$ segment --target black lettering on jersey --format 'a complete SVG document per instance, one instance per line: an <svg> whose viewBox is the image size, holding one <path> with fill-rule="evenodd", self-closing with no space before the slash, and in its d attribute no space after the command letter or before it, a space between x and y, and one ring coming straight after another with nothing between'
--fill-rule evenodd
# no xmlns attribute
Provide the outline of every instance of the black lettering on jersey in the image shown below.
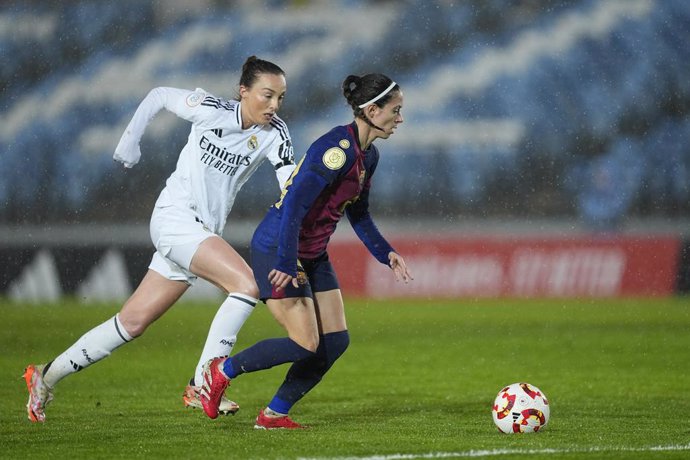
<svg viewBox="0 0 690 460"><path fill-rule="evenodd" d="M290 140L288 140L279 146L278 156L282 161L274 166L276 170L284 166L290 165L294 164L294 151L292 148Z"/></svg>
<svg viewBox="0 0 690 460"><path fill-rule="evenodd" d="M284 166L294 164L294 151L292 147L290 136L289 137L287 126L284 121L274 116L270 122L270 125L278 131L280 137L284 142L280 145L278 155L282 162L275 165L276 170Z"/></svg>
<svg viewBox="0 0 690 460"><path fill-rule="evenodd" d="M199 143L199 146L203 153L200 159L204 164L211 165L220 171L233 176L236 173L239 166L249 166L251 162L250 156L230 152L225 147L221 148L210 141L206 136L202 136ZM215 163L211 160L214 158L217 160Z"/></svg>

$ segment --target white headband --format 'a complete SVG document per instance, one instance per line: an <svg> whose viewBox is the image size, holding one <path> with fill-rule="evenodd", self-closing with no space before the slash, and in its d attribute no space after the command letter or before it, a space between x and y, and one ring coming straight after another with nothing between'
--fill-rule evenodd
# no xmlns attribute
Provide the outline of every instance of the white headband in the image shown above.
<svg viewBox="0 0 690 460"><path fill-rule="evenodd" d="M391 91L396 84L394 80L384 91L377 96L365 103L358 106L360 108L364 108L374 103L383 97Z"/></svg>

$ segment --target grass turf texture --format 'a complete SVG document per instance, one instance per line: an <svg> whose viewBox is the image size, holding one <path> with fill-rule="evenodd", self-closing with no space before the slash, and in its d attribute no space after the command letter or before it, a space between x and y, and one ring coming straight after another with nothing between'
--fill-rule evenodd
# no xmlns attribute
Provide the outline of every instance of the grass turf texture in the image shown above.
<svg viewBox="0 0 690 460"><path fill-rule="evenodd" d="M690 387L690 302L686 299L600 300L500 300L472 301L346 301L352 345L318 387L293 409L293 419L311 426L311 430L265 432L252 429L257 411L270 400L287 367L241 376L233 382L228 395L243 407L237 416L208 420L201 411L182 408L181 393L193 370L216 306L208 304L179 304L157 322L142 337L115 352L110 358L59 383L44 424L31 424L25 416L26 388L21 377L25 364L50 360L86 331L116 312L118 305L88 306L68 302L50 307L0 303L0 379L0 457L103 458L329 458L338 457L421 458L423 454L458 456L502 454L502 458L525 455L558 458L686 458L690 453L690 400L687 395ZM500 435L491 421L490 407L501 386L524 380L540 387L551 400L551 421L542 433L524 435ZM236 351L260 339L281 334L264 306L259 306L242 331ZM670 451L649 450L655 446L672 446Z"/></svg>

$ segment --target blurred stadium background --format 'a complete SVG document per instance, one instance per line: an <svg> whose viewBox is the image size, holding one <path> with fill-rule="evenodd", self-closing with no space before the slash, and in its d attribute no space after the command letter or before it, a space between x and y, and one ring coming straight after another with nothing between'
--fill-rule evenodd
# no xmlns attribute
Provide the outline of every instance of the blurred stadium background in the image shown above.
<svg viewBox="0 0 690 460"><path fill-rule="evenodd" d="M634 237L624 241L624 258L635 252L639 242L661 237L674 254L655 271L673 271L665 289L642 294L688 292L688 240L690 225L690 2L682 0L549 0L261 1L177 0L105 2L78 0L68 2L5 1L0 8L1 97L0 132L0 249L3 255L0 291L15 299L45 299L71 292L87 299L122 295L131 289L149 261L151 250L147 226L151 208L187 137L188 125L170 114L159 114L143 139L141 164L127 172L112 161L112 150L140 100L155 86L200 87L227 99L235 95L241 65L251 53L278 63L287 71L288 95L280 115L288 122L298 157L321 131L333 125L347 123L351 117L338 88L349 73L384 72L400 83L405 95L404 124L391 140L379 143L382 157L375 182L373 211L384 230L407 236L403 244L446 238L493 234L534 238L577 235L577 242ZM244 187L232 212L226 237L241 246L278 192L271 168L265 167ZM655 255L655 242L641 253ZM92 267L100 264L101 275L92 274ZM635 282L647 282L639 272Z"/></svg>

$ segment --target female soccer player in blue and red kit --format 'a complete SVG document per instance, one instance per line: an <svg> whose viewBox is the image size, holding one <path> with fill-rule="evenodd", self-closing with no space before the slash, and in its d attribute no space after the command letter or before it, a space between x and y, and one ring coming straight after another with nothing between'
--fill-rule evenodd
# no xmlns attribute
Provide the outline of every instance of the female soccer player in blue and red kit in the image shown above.
<svg viewBox="0 0 690 460"><path fill-rule="evenodd" d="M368 74L364 76L348 76L343 83L343 93L354 112L354 121L348 125L335 127L312 144L286 184L278 202L272 206L254 234L252 242L252 266L260 291L260 296L276 319L288 332L288 337L263 340L229 358L216 358L205 365L201 399L207 416L217 418L220 399L231 379L241 374L292 362L286 378L267 407L259 412L255 425L259 429L288 428L303 428L287 416L291 407L316 385L349 344L343 301L337 278L328 256L327 245L340 219L345 213L358 236L376 259L391 268L397 280L408 282L412 278L404 261L379 232L369 213L369 194L372 176L378 163L379 152L372 142L378 138L387 139L402 121L403 94L396 83L383 74Z"/></svg>

